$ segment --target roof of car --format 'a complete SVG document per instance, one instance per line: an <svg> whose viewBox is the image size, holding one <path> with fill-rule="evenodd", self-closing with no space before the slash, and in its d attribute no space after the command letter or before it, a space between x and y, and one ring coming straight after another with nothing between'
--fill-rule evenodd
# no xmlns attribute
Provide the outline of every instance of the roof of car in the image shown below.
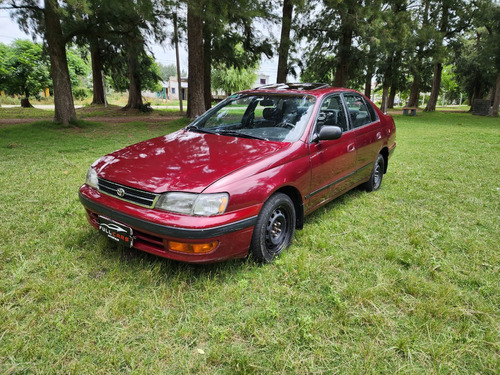
<svg viewBox="0 0 500 375"><path fill-rule="evenodd" d="M322 88L326 88L331 87L327 84L321 83L277 83L275 84L270 84L262 86L255 88L258 90L298 90L303 91L316 90Z"/></svg>
<svg viewBox="0 0 500 375"><path fill-rule="evenodd" d="M254 92L262 92L273 93L280 92L303 93L312 94L318 96L335 91L344 91L348 89L333 87L324 83L276 83L262 86L249 90L244 91L245 93Z"/></svg>

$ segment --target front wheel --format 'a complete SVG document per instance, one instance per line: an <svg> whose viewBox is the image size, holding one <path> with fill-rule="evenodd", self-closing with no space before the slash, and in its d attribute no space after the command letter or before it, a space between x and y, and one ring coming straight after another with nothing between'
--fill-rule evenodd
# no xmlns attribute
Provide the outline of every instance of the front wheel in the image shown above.
<svg viewBox="0 0 500 375"><path fill-rule="evenodd" d="M250 251L253 257L259 262L268 263L278 256L285 249L290 245L294 236L295 229L296 215L294 205L291 199L286 195L282 193L276 193L269 198L264 204L258 217L251 242Z"/></svg>
<svg viewBox="0 0 500 375"><path fill-rule="evenodd" d="M382 154L379 154L377 158L374 166L369 180L365 184L365 188L367 192L378 190L380 187L382 182L385 166L385 160Z"/></svg>

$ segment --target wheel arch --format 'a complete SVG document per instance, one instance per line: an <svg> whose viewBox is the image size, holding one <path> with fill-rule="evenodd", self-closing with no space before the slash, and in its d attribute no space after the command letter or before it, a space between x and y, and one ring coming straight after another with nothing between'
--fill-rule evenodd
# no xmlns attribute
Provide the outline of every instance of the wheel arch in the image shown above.
<svg viewBox="0 0 500 375"><path fill-rule="evenodd" d="M293 202L296 213L296 229L303 229L304 217L304 210L303 201L300 192L295 187L289 186L283 186L273 193L282 193L287 195Z"/></svg>

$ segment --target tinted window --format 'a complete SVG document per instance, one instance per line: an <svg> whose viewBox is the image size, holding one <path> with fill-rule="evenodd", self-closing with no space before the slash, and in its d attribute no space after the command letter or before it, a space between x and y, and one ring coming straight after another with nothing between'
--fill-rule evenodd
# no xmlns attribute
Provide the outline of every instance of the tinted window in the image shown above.
<svg viewBox="0 0 500 375"><path fill-rule="evenodd" d="M317 124L317 132L324 125L328 125L339 126L344 131L348 131L348 126L345 114L345 112L340 95L332 95L334 96L327 97L322 104L318 117Z"/></svg>
<svg viewBox="0 0 500 375"><path fill-rule="evenodd" d="M356 128L370 123L376 121L376 115L374 109L368 104L366 102L363 97L357 94L348 93L344 95L350 116L352 125L355 129Z"/></svg>

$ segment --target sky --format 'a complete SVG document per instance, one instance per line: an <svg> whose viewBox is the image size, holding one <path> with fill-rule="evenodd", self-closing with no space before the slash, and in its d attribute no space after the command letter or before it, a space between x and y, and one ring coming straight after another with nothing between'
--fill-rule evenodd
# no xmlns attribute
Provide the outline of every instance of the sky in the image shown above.
<svg viewBox="0 0 500 375"><path fill-rule="evenodd" d="M31 36L22 31L18 26L17 22L11 19L9 13L5 10L0 10L0 43L9 44L16 39L27 39L32 40ZM162 46L159 44L153 44L152 47L153 54L158 62L164 65L175 64L175 50L168 46ZM268 83L276 83L277 67L277 58L270 59L264 58L261 64L258 73L268 75L269 79ZM181 43L180 48L180 60L181 70L187 71L188 63L187 45Z"/></svg>

